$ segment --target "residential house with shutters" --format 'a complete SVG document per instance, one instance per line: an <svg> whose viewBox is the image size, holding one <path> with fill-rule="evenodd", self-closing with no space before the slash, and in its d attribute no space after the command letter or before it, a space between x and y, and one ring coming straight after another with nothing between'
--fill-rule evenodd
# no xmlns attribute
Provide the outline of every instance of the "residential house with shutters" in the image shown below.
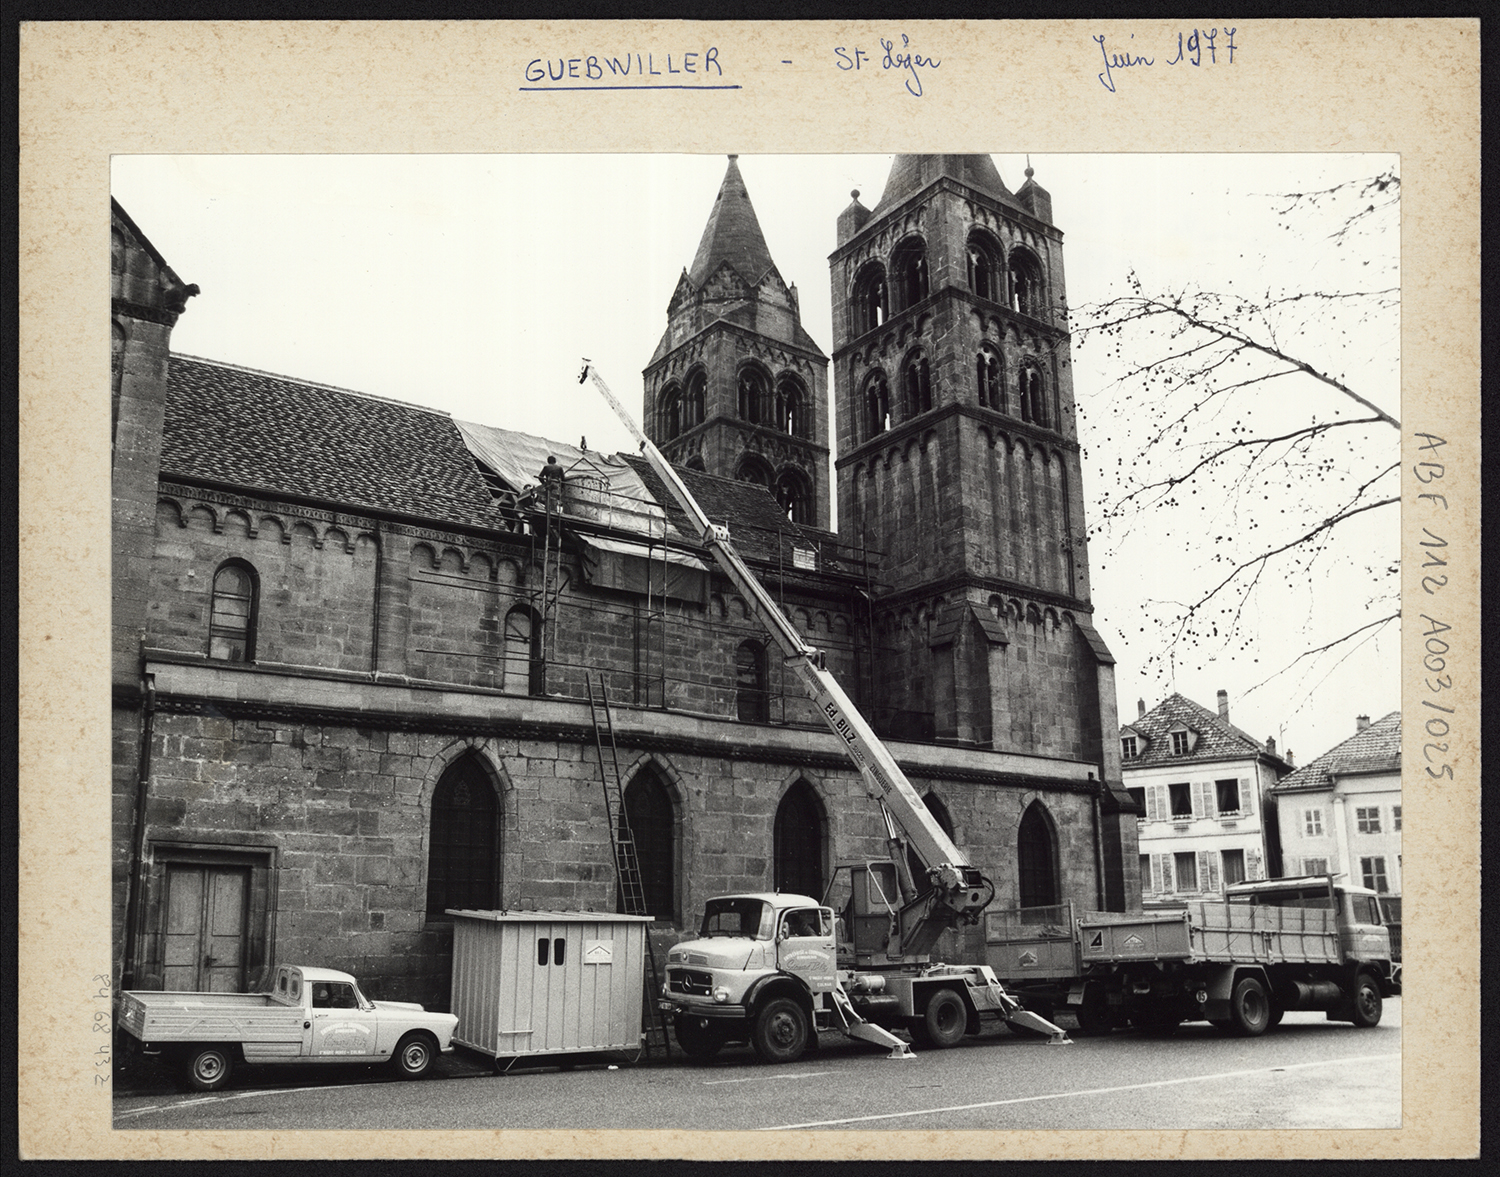
<svg viewBox="0 0 1500 1177"><path fill-rule="evenodd" d="M1280 856L1273 787L1292 767L1276 753L1274 740L1258 741L1230 722L1227 692L1220 690L1216 713L1175 692L1149 711L1140 701L1136 720L1120 729L1122 773L1127 789L1144 813L1138 820L1139 856L1144 906L1169 905L1187 900L1221 896L1227 884L1279 875Z"/></svg>
<svg viewBox="0 0 1500 1177"><path fill-rule="evenodd" d="M1275 789L1285 871L1289 874L1335 874L1398 900L1401 893L1402 792L1401 787L1401 716L1398 710L1372 724L1367 716L1358 716L1354 735L1279 781Z"/></svg>

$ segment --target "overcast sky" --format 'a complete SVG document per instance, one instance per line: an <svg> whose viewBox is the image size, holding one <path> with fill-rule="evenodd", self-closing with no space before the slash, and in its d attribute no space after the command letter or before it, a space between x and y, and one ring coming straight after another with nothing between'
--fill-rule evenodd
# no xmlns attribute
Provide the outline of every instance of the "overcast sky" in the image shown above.
<svg viewBox="0 0 1500 1177"><path fill-rule="evenodd" d="M640 410L641 375L666 325L666 303L694 253L726 167L724 156L115 156L111 191L184 281L201 286L172 334L175 351L438 408L462 418L607 450L634 448L602 400L576 380L585 355L625 403ZM1035 179L1052 194L1055 223L1063 230L1068 302L1075 309L1121 292L1132 269L1152 288L1248 289L1348 282L1368 260L1313 247L1278 222L1274 194L1322 189L1396 165L1393 157L1304 155L1034 156ZM1399 707L1398 642L1393 631L1312 674L1294 673L1246 694L1344 615L1365 590L1363 567L1321 568L1315 577L1264 589L1234 653L1204 649L1170 676L1143 673L1148 651L1138 621L1147 600L1180 597L1182 580L1200 574L1181 552L1194 545L1165 517L1091 546L1095 623L1115 654L1121 720L1175 689L1212 709L1218 688L1230 692L1232 719L1260 740L1271 734L1303 764L1353 733L1358 713L1376 719ZM777 268L798 289L804 327L828 354L832 349L828 256L835 246L835 220L855 188L873 209L889 169L891 156L740 156L739 165ZM1072 356L1091 520L1122 442L1108 424L1117 375L1102 347L1083 347ZM1344 352L1363 359L1343 374L1382 408L1400 415L1397 343L1386 334ZM1396 515L1390 510L1355 534L1374 562L1396 554ZM1024 181L1025 156L994 156L1012 191ZM1313 398L1295 407L1313 415L1343 411ZM1389 236L1368 243L1393 254L1398 243Z"/></svg>

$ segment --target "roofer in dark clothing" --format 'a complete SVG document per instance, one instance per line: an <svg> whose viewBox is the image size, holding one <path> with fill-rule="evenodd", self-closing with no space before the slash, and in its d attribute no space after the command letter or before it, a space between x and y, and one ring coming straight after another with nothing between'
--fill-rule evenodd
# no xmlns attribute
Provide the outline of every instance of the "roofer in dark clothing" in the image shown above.
<svg viewBox="0 0 1500 1177"><path fill-rule="evenodd" d="M566 472L554 455L549 455L545 464L538 476L544 491L548 510L556 510L560 504L560 495Z"/></svg>

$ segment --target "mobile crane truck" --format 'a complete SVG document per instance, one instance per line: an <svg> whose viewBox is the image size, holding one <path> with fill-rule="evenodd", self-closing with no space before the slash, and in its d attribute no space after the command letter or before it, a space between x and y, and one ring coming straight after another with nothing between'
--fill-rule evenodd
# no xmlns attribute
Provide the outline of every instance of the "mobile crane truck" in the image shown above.
<svg viewBox="0 0 1500 1177"><path fill-rule="evenodd" d="M891 755L827 669L823 652L805 642L737 551L726 526L711 522L679 477L586 359L578 382L591 380L639 444L643 455L688 517L694 530L776 643L858 771L884 820L891 859L848 865L850 897L838 922L831 907L811 897L779 893L742 893L709 899L697 939L677 944L668 955L660 1008L672 1015L675 1036L689 1058L709 1058L728 1042L748 1042L763 1060L794 1062L825 1028L889 1049L888 1058L912 1057L910 1047L890 1031L901 1027L926 1046L951 1047L988 1016L1062 1046L1070 1041L1060 1028L1021 1006L987 965L932 964L929 953L945 929L978 923L995 889L947 837ZM905 863L908 846L925 868L926 879L914 879ZM835 923L842 922L846 940L839 942Z"/></svg>

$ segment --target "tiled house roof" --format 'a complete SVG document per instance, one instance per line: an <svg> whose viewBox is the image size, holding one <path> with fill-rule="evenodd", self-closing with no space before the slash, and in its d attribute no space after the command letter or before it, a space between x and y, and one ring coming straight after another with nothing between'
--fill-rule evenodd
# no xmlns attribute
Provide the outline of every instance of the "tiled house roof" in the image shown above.
<svg viewBox="0 0 1500 1177"><path fill-rule="evenodd" d="M1299 790L1330 789L1332 776L1361 772L1400 771L1401 716L1399 711L1394 711L1282 779L1274 788L1277 793Z"/></svg>
<svg viewBox="0 0 1500 1177"><path fill-rule="evenodd" d="M449 415L420 407L196 358L175 356L171 358L163 441L162 476L215 481L247 488L468 525L493 527L500 521L487 488Z"/></svg>
<svg viewBox="0 0 1500 1177"><path fill-rule="evenodd" d="M1138 747L1138 754L1123 763L1126 769L1162 764L1183 764L1266 754L1264 746L1248 734L1222 718L1216 713L1175 692L1144 715L1121 728L1126 734L1135 733L1145 738ZM1198 734L1198 738L1189 752L1181 755L1173 755L1170 731L1179 724Z"/></svg>

